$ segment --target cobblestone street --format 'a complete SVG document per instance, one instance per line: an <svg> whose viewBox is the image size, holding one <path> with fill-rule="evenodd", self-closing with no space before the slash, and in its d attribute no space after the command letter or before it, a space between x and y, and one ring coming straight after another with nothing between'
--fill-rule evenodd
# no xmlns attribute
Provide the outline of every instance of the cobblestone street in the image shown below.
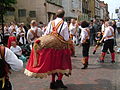
<svg viewBox="0 0 120 90"><path fill-rule="evenodd" d="M86 70L81 70L82 64L80 60L81 58L81 49L80 47L76 47L76 55L77 57L72 58L72 62L73 68L72 75L68 78L69 77L64 77L64 83L68 86L68 90L120 90L120 76L119 78L120 70L120 55L118 54L116 54L116 62L117 63L113 64L110 63L111 59L110 54L107 55L105 59L105 63L104 64L100 64L100 63L96 61L99 59L100 51L101 50L99 47L99 49L95 55L92 54L93 47L91 47L90 52L90 59L89 68ZM28 77L23 74L24 69L20 72L11 72L13 73L10 77L11 81L13 85L14 90L48 90L50 81L50 77L49 77L45 79L37 79ZM120 42L119 45L120 47ZM60 90L62 90L61 88Z"/></svg>

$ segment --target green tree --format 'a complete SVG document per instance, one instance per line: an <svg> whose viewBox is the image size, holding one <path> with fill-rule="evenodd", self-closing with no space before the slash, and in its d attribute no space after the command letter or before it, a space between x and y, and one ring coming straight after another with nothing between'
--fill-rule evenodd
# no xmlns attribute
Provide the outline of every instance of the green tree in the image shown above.
<svg viewBox="0 0 120 90"><path fill-rule="evenodd" d="M11 6L16 3L16 0L0 0L0 14L5 14L7 10L8 11L13 11L15 9Z"/></svg>
<svg viewBox="0 0 120 90"><path fill-rule="evenodd" d="M0 0L0 23L2 24L2 28L3 36L4 38L4 24L3 26L4 20L3 19L6 12L8 11L12 11L16 10L12 7L14 3L15 5L16 1L17 0Z"/></svg>

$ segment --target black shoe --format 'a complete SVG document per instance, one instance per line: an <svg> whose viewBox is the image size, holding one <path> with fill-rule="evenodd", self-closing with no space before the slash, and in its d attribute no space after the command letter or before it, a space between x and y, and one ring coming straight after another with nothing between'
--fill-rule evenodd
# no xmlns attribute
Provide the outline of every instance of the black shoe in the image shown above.
<svg viewBox="0 0 120 90"><path fill-rule="evenodd" d="M50 89L57 89L57 85L56 82L51 82L50 85Z"/></svg>
<svg viewBox="0 0 120 90"><path fill-rule="evenodd" d="M88 61L87 63L86 61L86 65L89 65Z"/></svg>
<svg viewBox="0 0 120 90"><path fill-rule="evenodd" d="M115 63L115 61L111 61L111 63Z"/></svg>
<svg viewBox="0 0 120 90"><path fill-rule="evenodd" d="M56 80L57 88L68 88L63 84L62 80Z"/></svg>
<svg viewBox="0 0 120 90"><path fill-rule="evenodd" d="M86 65L85 65L80 69L87 69L88 67L87 63Z"/></svg>

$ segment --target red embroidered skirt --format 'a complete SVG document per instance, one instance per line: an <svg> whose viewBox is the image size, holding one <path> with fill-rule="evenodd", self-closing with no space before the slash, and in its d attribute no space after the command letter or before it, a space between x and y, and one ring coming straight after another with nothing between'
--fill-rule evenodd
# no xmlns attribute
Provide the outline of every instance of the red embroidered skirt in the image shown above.
<svg viewBox="0 0 120 90"><path fill-rule="evenodd" d="M31 52L31 54L28 62L24 73L28 76L32 77L41 78L48 77L46 76L54 73L60 73L70 75L71 73L72 68L71 61L71 56L70 49L68 48L63 49L47 48L43 48L39 50L36 51L37 57L37 65L35 67L33 66L35 58L35 49L33 48Z"/></svg>

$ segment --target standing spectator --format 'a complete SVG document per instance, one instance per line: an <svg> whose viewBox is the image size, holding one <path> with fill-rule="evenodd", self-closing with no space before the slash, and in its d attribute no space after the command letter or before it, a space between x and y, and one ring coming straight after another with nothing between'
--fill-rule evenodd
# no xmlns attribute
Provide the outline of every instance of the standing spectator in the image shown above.
<svg viewBox="0 0 120 90"><path fill-rule="evenodd" d="M98 29L98 24L96 19L94 19L93 22L93 28L95 33L94 36L94 41L96 45L96 41L95 38L96 34L99 30Z"/></svg>
<svg viewBox="0 0 120 90"><path fill-rule="evenodd" d="M28 37L27 36L28 28L23 22L23 29L24 27L26 34L25 32L25 37ZM26 38L26 39L27 39L28 38Z"/></svg>
<svg viewBox="0 0 120 90"><path fill-rule="evenodd" d="M93 22L90 22L89 29L90 27L90 45L93 45L95 40L95 30L93 26Z"/></svg>
<svg viewBox="0 0 120 90"><path fill-rule="evenodd" d="M105 29L105 24L104 20L99 21L101 22L101 32L103 36Z"/></svg>
<svg viewBox="0 0 120 90"><path fill-rule="evenodd" d="M31 23L31 27L28 31L27 36L28 43L32 44L34 41L35 40L43 35L43 33L41 29L37 27L37 23L36 20L32 20Z"/></svg>
<svg viewBox="0 0 120 90"><path fill-rule="evenodd" d="M118 33L120 36L120 19L116 24Z"/></svg>
<svg viewBox="0 0 120 90"><path fill-rule="evenodd" d="M7 24L5 24L4 27L4 40L3 41L6 46L7 44L7 42L10 35L9 29L9 25Z"/></svg>
<svg viewBox="0 0 120 90"><path fill-rule="evenodd" d="M26 44L26 40L25 35L26 34L25 30L23 26L24 26L24 23L20 23L19 28L17 30L17 41L21 44L23 45Z"/></svg>
<svg viewBox="0 0 120 90"><path fill-rule="evenodd" d="M78 29L78 22L77 24L75 19L71 19L71 22L69 26L69 29L71 37L72 38L74 43L77 44L78 44L78 39L77 38L78 32L77 27Z"/></svg>
<svg viewBox="0 0 120 90"><path fill-rule="evenodd" d="M117 46L116 38L117 36L116 34L117 30L116 32L117 28L116 23L115 21L112 21L112 26L114 30L114 46Z"/></svg>
<svg viewBox="0 0 120 90"><path fill-rule="evenodd" d="M12 22L11 23L9 29L10 35L12 36L16 36L16 32L18 28L18 26Z"/></svg>

